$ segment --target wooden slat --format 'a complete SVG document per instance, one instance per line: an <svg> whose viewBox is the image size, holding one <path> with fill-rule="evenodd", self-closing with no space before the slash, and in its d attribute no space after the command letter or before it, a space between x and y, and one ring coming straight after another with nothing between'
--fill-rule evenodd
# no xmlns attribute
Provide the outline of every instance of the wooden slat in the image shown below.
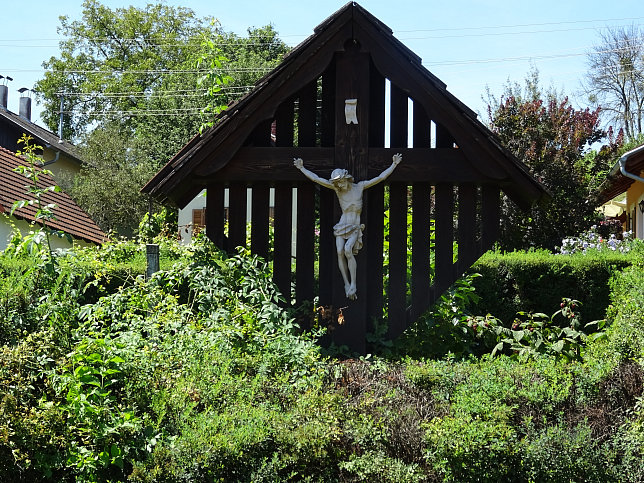
<svg viewBox="0 0 644 483"><path fill-rule="evenodd" d="M314 185L309 182L298 184L297 191L297 222L296 227L297 231L296 246L296 300L298 305L306 301L312 301L314 296L314 256L315 202L315 192Z"/></svg>
<svg viewBox="0 0 644 483"><path fill-rule="evenodd" d="M383 314L383 246L384 232L383 228L384 218L384 186L380 184L369 189L365 196L366 198L367 212L365 237L368 241L366 248L367 252L368 276L366 285L367 307L367 322L370 324L373 319L380 320Z"/></svg>
<svg viewBox="0 0 644 483"><path fill-rule="evenodd" d="M298 146L303 147L312 147L316 145L316 122L317 100L317 81L315 80L299 91L299 105L298 128Z"/></svg>
<svg viewBox="0 0 644 483"><path fill-rule="evenodd" d="M390 97L391 108L390 111L390 146L393 148L406 148L408 144L408 98L407 94L391 82Z"/></svg>
<svg viewBox="0 0 644 483"><path fill-rule="evenodd" d="M488 185L482 186L482 205L481 209L482 213L481 239L482 247L482 252L489 250L497 239L499 235L500 211L500 191L498 186Z"/></svg>
<svg viewBox="0 0 644 483"><path fill-rule="evenodd" d="M275 186L274 229L274 247L273 270L273 278L275 282L288 304L290 300L291 284L291 257L292 235L292 186L288 183L280 183Z"/></svg>
<svg viewBox="0 0 644 483"><path fill-rule="evenodd" d="M476 259L478 255L477 250L478 245L477 241L476 218L476 186L471 184L467 184L458 186L458 275L464 273Z"/></svg>
<svg viewBox="0 0 644 483"><path fill-rule="evenodd" d="M328 189L322 188L319 191L319 217L320 229L319 252L319 303L323 306L328 306L332 304L332 280L333 274L337 269L337 261L335 255L335 241L332 228L335 223L333 219L333 214L335 199L335 193Z"/></svg>
<svg viewBox="0 0 644 483"><path fill-rule="evenodd" d="M407 185L400 183L391 183L390 188L389 211L389 272L388 295L388 309L389 337L393 339L402 333L407 326L406 313L406 299L407 281L406 277L407 259Z"/></svg>
<svg viewBox="0 0 644 483"><path fill-rule="evenodd" d="M453 189L452 185L442 184L436 185L436 210L435 221L436 225L435 244L435 269L436 273L435 278L435 297L439 297L451 284L454 280L453 257L453 216L454 202Z"/></svg>
<svg viewBox="0 0 644 483"><path fill-rule="evenodd" d="M335 127L335 85L336 81L335 74L335 63L332 63L322 76L322 101L321 124L321 147L329 147L334 145Z"/></svg>
<svg viewBox="0 0 644 483"><path fill-rule="evenodd" d="M281 103L276 113L276 137L275 144L280 147L293 147L294 125L294 104L293 99L289 99Z"/></svg>
<svg viewBox="0 0 644 483"><path fill-rule="evenodd" d="M452 149L454 145L454 138L444 125L437 123L436 126L436 148L447 148Z"/></svg>
<svg viewBox="0 0 644 483"><path fill-rule="evenodd" d="M335 154L334 167L347 168L357 181L366 179L368 165L369 125L369 91L370 57L368 53L361 52L356 44L345 44L345 51L336 55L335 146ZM333 335L334 342L339 345L347 345L353 352L364 353L366 346L367 295L365 291L367 279L368 262L365 254L369 241L365 239L362 251L355 256L357 265L356 274L357 300L347 299L343 282L338 277L334 277L333 301L335 306L347 306L343 312L345 323L337 328ZM357 99L356 114L358 124L346 124L345 103L346 99ZM363 205L362 216L367 217L368 206ZM335 220L339 220L339 212Z"/></svg>
<svg viewBox="0 0 644 483"><path fill-rule="evenodd" d="M384 148L385 138L385 97L386 85L385 78L376 70L374 65L370 62L370 81L369 136L369 147L375 147Z"/></svg>
<svg viewBox="0 0 644 483"><path fill-rule="evenodd" d="M269 256L269 199L270 189L268 183L259 183L252 186L251 233L251 251L267 260Z"/></svg>
<svg viewBox="0 0 644 483"><path fill-rule="evenodd" d="M267 119L260 122L255 128L252 132L248 140L250 145L258 147L266 147L271 145L271 127L273 120L271 119Z"/></svg>
<svg viewBox="0 0 644 483"><path fill-rule="evenodd" d="M206 233L209 239L217 246L222 249L227 249L224 234L224 187L222 183L211 183L207 185L206 200Z"/></svg>
<svg viewBox="0 0 644 483"><path fill-rule="evenodd" d="M429 306L430 282L430 204L431 186L427 183L414 183L412 188L412 270L411 287L412 291L411 320L416 320Z"/></svg>
<svg viewBox="0 0 644 483"><path fill-rule="evenodd" d="M372 178L390 166L392 155L399 152L403 155L403 161L388 179L389 182L411 180L422 182L458 184L479 182L492 179L478 171L466 160L463 151L458 149L407 148L394 146L405 145L406 139L392 143L393 148L371 147L367 152L369 163L365 178ZM302 181L302 174L293 167L293 157L303 157L306 167L323 177L328 177L333 169L337 166L334 159L334 148L248 148L241 148L231 163L216 173L212 179L219 181Z"/></svg>
<svg viewBox="0 0 644 483"><path fill-rule="evenodd" d="M247 199L247 192L246 185L242 183L232 183L229 187L229 236L228 251L232 253L239 246L246 246L246 233Z"/></svg>

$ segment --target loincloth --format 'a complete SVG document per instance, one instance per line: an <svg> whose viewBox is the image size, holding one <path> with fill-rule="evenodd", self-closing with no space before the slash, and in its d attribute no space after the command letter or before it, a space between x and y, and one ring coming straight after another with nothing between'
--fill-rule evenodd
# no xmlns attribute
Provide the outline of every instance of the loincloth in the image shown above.
<svg viewBox="0 0 644 483"><path fill-rule="evenodd" d="M357 238L352 250L353 254L357 254L363 245L362 236L363 238L363 231L365 228L365 224L351 224L339 223L334 226L334 236L342 238L346 240L350 238L357 233Z"/></svg>

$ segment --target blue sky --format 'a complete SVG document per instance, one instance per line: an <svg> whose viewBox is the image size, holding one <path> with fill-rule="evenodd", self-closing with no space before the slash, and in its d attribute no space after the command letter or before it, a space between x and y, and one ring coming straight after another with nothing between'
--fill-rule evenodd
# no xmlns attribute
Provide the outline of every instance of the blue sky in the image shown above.
<svg viewBox="0 0 644 483"><path fill-rule="evenodd" d="M585 53L599 42L599 32L609 26L639 25L644 23L644 3L640 0L620 0L616 2L571 0L544 0L537 2L514 2L499 0L437 1L431 0L361 0L360 4L392 29L395 36L422 58L425 66L447 84L449 90L468 106L484 115L485 105L481 98L487 85L495 95L501 94L506 80L521 81L533 65L539 70L543 83L564 91L579 108L586 106L580 83L586 71ZM58 37L56 30L59 15L80 18L82 0L38 0L28 2L6 1L2 7L3 28L0 33L0 74L15 78L10 85L9 109L18 112L18 87L32 87L34 82L43 76L42 61L58 53ZM300 0L249 1L186 0L182 3L169 0L163 3L191 8L200 16L217 17L225 30L243 34L248 27L272 24L286 43L294 46L312 33L314 27L345 4L345 0L310 1ZM150 2L134 0L103 0L103 4L113 8L135 5L141 7ZM34 118L38 123L39 109L34 106Z"/></svg>

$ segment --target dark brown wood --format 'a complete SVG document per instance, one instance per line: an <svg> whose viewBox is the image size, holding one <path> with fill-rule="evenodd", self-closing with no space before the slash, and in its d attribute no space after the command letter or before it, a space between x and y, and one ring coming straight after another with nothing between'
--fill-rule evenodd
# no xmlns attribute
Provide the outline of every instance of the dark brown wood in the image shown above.
<svg viewBox="0 0 644 483"><path fill-rule="evenodd" d="M299 93L298 132L298 146L303 147L312 147L316 145L316 123L317 101L317 80L314 80L302 89Z"/></svg>
<svg viewBox="0 0 644 483"><path fill-rule="evenodd" d="M389 260L388 307L389 337L393 339L402 333L407 326L406 313L407 304L406 300L407 286L407 186L402 183L391 183L389 190Z"/></svg>
<svg viewBox="0 0 644 483"><path fill-rule="evenodd" d="M440 124L441 123L436 123L436 148L446 148L453 149L455 141L454 138L444 125Z"/></svg>
<svg viewBox="0 0 644 483"><path fill-rule="evenodd" d="M314 260L315 256L314 249L315 209L315 192L314 185L308 181L298 184L297 188L296 261L296 300L298 305L308 301L312 301L314 297Z"/></svg>
<svg viewBox="0 0 644 483"><path fill-rule="evenodd" d="M453 257L453 224L454 194L452 185L442 184L436 185L436 208L435 221L436 225L435 244L435 294L436 298L452 284L454 280Z"/></svg>
<svg viewBox="0 0 644 483"><path fill-rule="evenodd" d="M248 140L248 144L252 146L261 147L266 147L271 145L271 126L273 122L272 118L263 120L256 126Z"/></svg>
<svg viewBox="0 0 644 483"><path fill-rule="evenodd" d="M319 222L320 226L319 245L319 302L321 306L329 307L332 303L332 295L333 273L337 271L337 260L335 254L335 241L332 228L335 223L333 219L333 215L335 199L335 193L328 189L319 188Z"/></svg>
<svg viewBox="0 0 644 483"><path fill-rule="evenodd" d="M386 83L385 79L375 68L372 62L370 64L370 74L369 78L370 82L369 131L369 147L375 147L384 148L385 144L385 108L386 100L385 96L386 90Z"/></svg>
<svg viewBox="0 0 644 483"><path fill-rule="evenodd" d="M498 238L500 217L500 191L498 186L490 185L484 185L481 190L481 208L482 216L481 235L482 253L490 249Z"/></svg>
<svg viewBox="0 0 644 483"><path fill-rule="evenodd" d="M430 281L430 222L431 218L430 205L431 186L427 183L413 183L412 188L412 265L411 288L412 292L411 309L411 320L415 320L429 307Z"/></svg>
<svg viewBox="0 0 644 483"><path fill-rule="evenodd" d="M360 51L358 44L348 41L345 45L345 51L336 55L335 120L335 153L334 166L347 168L357 181L365 179L368 170L369 118L370 56L366 53ZM357 300L347 300L343 283L336 277L334 281L333 299L335 306L345 304L347 308L342 311L345 323L338 327L332 336L337 345L347 345L353 352L364 353L366 344L367 295L359 289ZM357 287L366 287L368 265L364 254L367 250L368 242L365 238L362 251L356 255L357 266L356 281ZM357 99L356 109L358 124L347 124L345 114L345 103L346 99ZM368 207L363 204L362 216L367 217ZM342 213L337 213L336 223Z"/></svg>
<svg viewBox="0 0 644 483"><path fill-rule="evenodd" d="M212 183L207 186L206 197L206 234L213 243L220 248L225 250L226 248L224 229L225 216L224 215L224 185L221 183Z"/></svg>
<svg viewBox="0 0 644 483"><path fill-rule="evenodd" d="M233 183L229 186L228 229L228 251L232 253L239 246L246 247L247 203L247 189L245 183Z"/></svg>
<svg viewBox="0 0 644 483"><path fill-rule="evenodd" d="M475 185L468 184L458 186L458 273L459 275L465 272L479 256L477 249L478 245L477 234L477 215L476 211L477 207L476 198L477 190Z"/></svg>
<svg viewBox="0 0 644 483"><path fill-rule="evenodd" d="M390 102L391 106L390 113L390 146L393 148L407 148L408 144L408 96L405 92L391 82L390 91Z"/></svg>
<svg viewBox="0 0 644 483"><path fill-rule="evenodd" d="M368 273L366 284L366 292L367 304L367 323L370 324L374 319L380 321L383 315L383 248L384 232L383 228L384 224L384 186L380 184L369 189L366 193L365 202L367 206L366 228L364 236L368 241L366 248L367 267Z"/></svg>
<svg viewBox="0 0 644 483"><path fill-rule="evenodd" d="M326 70L322 76L322 91L321 132L321 147L330 147L334 146L335 134L335 86L336 82L335 69L335 61Z"/></svg>
<svg viewBox="0 0 644 483"><path fill-rule="evenodd" d="M291 260L292 238L292 186L288 183L279 183L275 187L274 228L274 246L273 269L273 279L288 304L291 298Z"/></svg>
<svg viewBox="0 0 644 483"><path fill-rule="evenodd" d="M251 248L252 252L268 260L269 256L269 213L270 189L268 183L258 183L252 186L251 219Z"/></svg>
<svg viewBox="0 0 644 483"><path fill-rule="evenodd" d="M280 105L276 113L276 134L275 145L281 147L293 147L294 125L294 104L293 99L288 99Z"/></svg>
<svg viewBox="0 0 644 483"><path fill-rule="evenodd" d="M386 148L370 147L367 154L369 162L366 179L373 178L391 165L392 155L399 152L403 155L403 160L388 180L390 182L411 180L422 182L460 184L492 180L477 172L466 159L463 151L458 149L407 148L399 147ZM328 177L333 169L337 167L333 148L255 148L249 147L240 149L232 162L213 176L212 180L225 181L301 181L303 177L299 171L293 168L293 157L300 157L304 159L306 167L322 177ZM407 143L405 138L396 144Z"/></svg>

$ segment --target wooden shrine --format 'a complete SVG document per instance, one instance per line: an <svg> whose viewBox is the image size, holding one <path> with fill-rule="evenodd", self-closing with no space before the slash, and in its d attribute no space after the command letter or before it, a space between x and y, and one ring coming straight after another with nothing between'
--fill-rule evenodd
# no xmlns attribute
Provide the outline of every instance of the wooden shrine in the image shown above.
<svg viewBox="0 0 644 483"><path fill-rule="evenodd" d="M214 127L192 139L142 190L160 201L182 207L207 187L206 234L219 246L232 252L249 238L251 251L273 261L274 280L288 301L293 293L297 303L320 297L318 302L343 319L333 332L334 342L362 353L366 350L365 335L387 306L389 337L396 337L423 312L494 243L498 235L501 191L524 209L548 194L544 189L463 103L448 92L445 85L422 66L421 59L395 38L389 28L352 1L319 25L313 35L292 50L279 66L259 81L253 90L219 115ZM308 169L327 179L334 168L346 168L357 181L374 177L391 164L392 154L400 152L404 159L386 181L365 191L361 222L366 225L363 248L357 256L358 299L347 300L336 260L333 226L341 214L335 194L310 182L293 165L293 158L303 158ZM351 100L357 122L349 122L345 112L346 100ZM225 233L224 193L228 189L228 229ZM269 250L269 224L274 223L274 250ZM247 234L247 203L250 198L251 232ZM315 247L316 226L319 230L318 251ZM384 253L388 258L388 267L383 267ZM295 244L291 244L294 226L296 230ZM432 258L435 262L434 274L430 270ZM269 206L273 189L274 206ZM385 220L389 227L385 240Z"/></svg>

